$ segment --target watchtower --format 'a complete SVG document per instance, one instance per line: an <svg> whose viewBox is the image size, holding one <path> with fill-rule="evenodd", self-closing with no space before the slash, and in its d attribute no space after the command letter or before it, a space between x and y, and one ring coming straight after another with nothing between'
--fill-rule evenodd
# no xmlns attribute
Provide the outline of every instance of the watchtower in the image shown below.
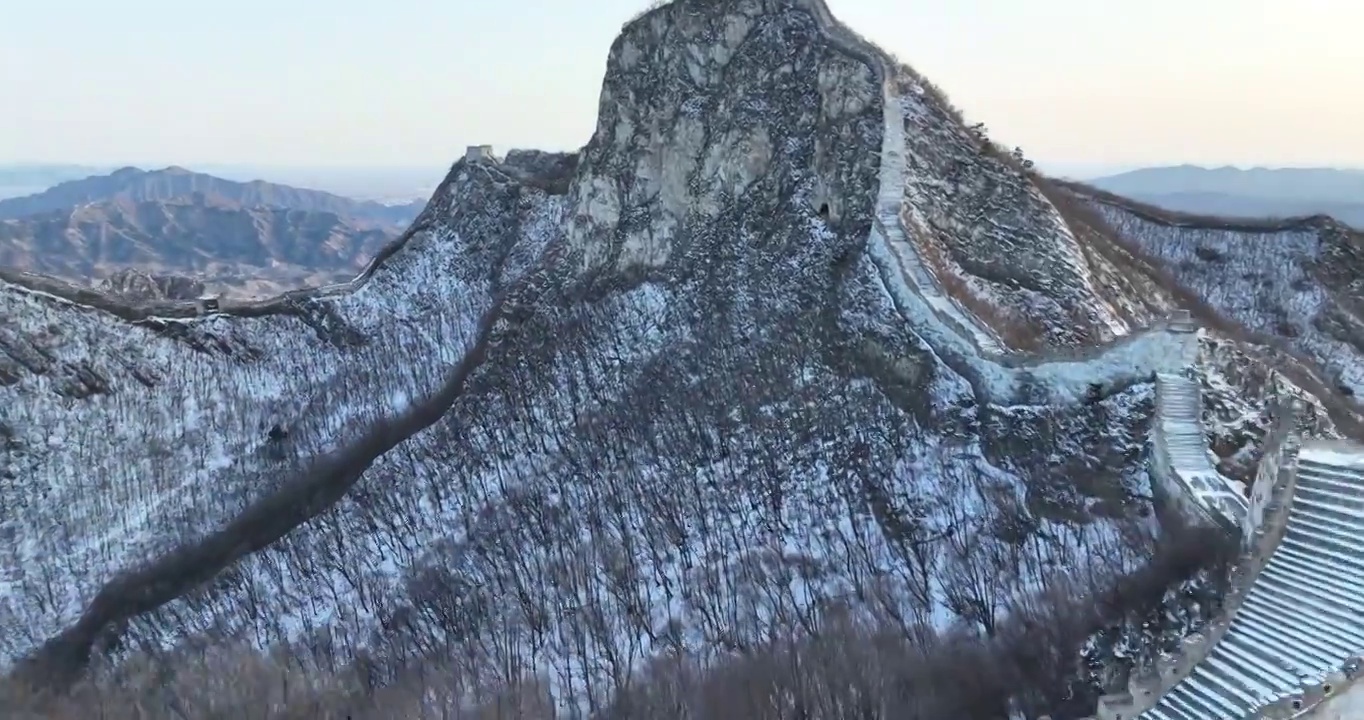
<svg viewBox="0 0 1364 720"><path fill-rule="evenodd" d="M472 145L466 147L465 160L470 163L485 160L494 160L492 149L492 145Z"/></svg>

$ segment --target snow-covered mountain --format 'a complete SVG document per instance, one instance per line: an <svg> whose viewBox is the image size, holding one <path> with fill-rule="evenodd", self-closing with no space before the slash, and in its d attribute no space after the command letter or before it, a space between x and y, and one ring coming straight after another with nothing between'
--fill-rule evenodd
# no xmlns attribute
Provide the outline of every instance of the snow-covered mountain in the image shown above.
<svg viewBox="0 0 1364 720"><path fill-rule="evenodd" d="M1036 177L965 124L937 89L834 20L821 0L675 0L627 24L609 52L596 132L579 154L471 152L455 164L411 230L351 284L254 303L150 301L143 306L28 274L0 275L0 667L56 685L145 656L237 642L269 652L288 647L312 666L362 666L371 683L390 683L423 658L442 658L478 688L536 678L563 713L617 708L656 668L681 658L711 667L811 633L848 613L901 639L1002 642L1054 587L1112 582L1142 571L1156 534L1152 464L1157 375L1194 386L1174 423L1205 431L1219 461L1208 497L1231 493L1253 472L1273 395L1303 396L1307 424L1328 435L1354 421L1352 405L1318 377L1316 347L1260 348L1236 328L1260 321L1231 307L1215 326L1195 299L1206 289L1132 250L1147 239L1092 194ZM1087 647L1049 664L1081 688L1007 678L1001 708L1091 704L1106 673L1079 670L1081 650L1100 668L1162 634L1121 612L1079 632ZM1177 630L1207 614L1186 584L1148 598ZM967 718L954 698L920 695L919 712Z"/></svg>

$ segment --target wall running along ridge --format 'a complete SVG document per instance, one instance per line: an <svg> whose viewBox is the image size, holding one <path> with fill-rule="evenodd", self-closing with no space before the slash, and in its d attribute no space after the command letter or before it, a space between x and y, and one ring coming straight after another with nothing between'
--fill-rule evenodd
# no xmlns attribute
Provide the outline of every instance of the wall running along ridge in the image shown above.
<svg viewBox="0 0 1364 720"><path fill-rule="evenodd" d="M1155 488L1164 504L1176 506L1184 518L1197 518L1205 524L1217 524L1232 532L1240 532L1247 518L1247 500L1216 470L1201 417L1202 405L1200 388L1197 381L1182 374L1158 373L1156 379L1156 421L1153 427L1153 463Z"/></svg>
<svg viewBox="0 0 1364 720"><path fill-rule="evenodd" d="M1096 387L1104 390L1180 372L1195 363L1199 334L1186 312L1100 347L1035 354L1005 351L991 330L949 297L923 261L905 220L905 107L896 84L894 64L877 49L834 20L823 0L797 0L797 4L811 12L831 41L856 58L864 60L878 75L885 103L879 189L868 249L887 291L905 317L940 356L968 377L979 396L994 403L1072 404L1085 401ZM309 315L318 299L356 295L414 234L429 229L434 217L448 214L448 199L439 193L405 236L381 252L366 270L351 283L294 292L263 301L220 301L215 308L200 302L155 302L135 305L116 298L40 276L0 271L0 281L42 296L111 314L128 322L163 328L207 325L224 316ZM1199 402L1195 393L1191 402L1160 404L1159 428L1179 427L1189 432L1179 436L1196 438L1202 432L1197 419ZM1182 449L1168 447L1167 432L1154 435L1156 456L1166 460L1171 487L1192 488ZM62 652L88 651L90 638L106 620L117 621L124 611L88 614L95 619L71 629L72 641ZM1226 510L1212 500L1226 493L1215 486L1219 477L1193 474L1205 482L1202 494L1194 493L1196 516L1206 519ZM473 146L466 154L466 163L497 172L498 161L487 146ZM466 349L482 347L484 332L463 332ZM488 308L469 308L468 317L451 318L451 324L473 326L470 321ZM1265 525L1273 524L1275 515L1273 503L1261 503ZM139 611L162 600L169 590L141 602ZM216 535L201 539L204 546L220 546L223 537ZM478 286L483 305L492 306L492 295ZM451 351L448 364L462 363L464 356ZM231 547L223 556L239 557ZM437 372L428 381L435 386Z"/></svg>
<svg viewBox="0 0 1364 720"><path fill-rule="evenodd" d="M1185 639L1182 651L1134 672L1126 693L1102 697L1095 717L1099 720L1220 720L1238 718L1347 718L1360 703L1364 687L1357 683L1364 657L1364 556L1358 550L1364 532L1364 446L1332 440L1298 440L1297 408L1280 405L1280 415L1266 442L1266 454L1255 482L1245 527L1254 528L1233 571L1233 583L1219 617L1202 632Z"/></svg>
<svg viewBox="0 0 1364 720"><path fill-rule="evenodd" d="M969 379L982 400L989 402L1076 404L1089 396L1094 385L1106 390L1122 384L1149 380L1157 372L1182 370L1196 362L1198 343L1196 329L1186 312L1178 312L1165 321L1102 346L1044 353L1013 352L1003 349L992 331L948 296L924 261L904 220L906 187L906 108L895 79L896 67L880 50L831 18L823 0L802 0L831 30L831 37L876 69L882 89L885 118L877 206L868 246L869 254L879 271L886 289L906 318L914 318L917 330L942 358Z"/></svg>
<svg viewBox="0 0 1364 720"><path fill-rule="evenodd" d="M902 107L884 57L871 53L882 74L886 120L877 213L870 239L870 251L893 297L916 316L935 326L935 351L958 350L975 371L972 375L994 401L1017 396L1026 372L1051 382L1051 401L1074 402L1089 385L1112 380L1119 372L1106 372L1105 364L1143 366L1156 374L1158 405L1154 447L1157 483L1165 486L1188 517L1203 522L1211 521L1243 535L1243 551L1232 571L1232 587L1219 620L1182 641L1182 650L1134 673L1127 693L1103 697L1096 716L1102 720L1128 720L1150 708L1142 717L1187 719L1243 717L1293 717L1318 704L1356 676L1360 664L1347 641L1313 639L1330 630L1320 617L1348 618L1345 608L1361 608L1359 590L1364 588L1364 561L1330 553L1331 544L1315 545L1322 528L1311 524L1339 517L1341 505L1320 508L1322 516L1302 510L1290 521L1296 479L1298 440L1295 430L1299 410L1291 401L1281 403L1249 503L1213 468L1201 420L1201 399L1198 384L1178 372L1196 361L1197 332L1186 311L1132 338L1065 358L1004 352L993 334L948 297L921 259L900 217L905 167ZM1306 592L1300 573L1359 578L1350 595L1323 598L1321 592L1292 618L1277 618L1291 592ZM1327 466L1304 474L1304 496L1334 491L1330 499L1364 509L1364 450L1358 450L1358 491L1332 484ZM1281 668L1295 663L1336 669L1322 673L1322 681L1305 686L1284 683L1293 676ZM1299 649L1282 649L1278 660L1265 664L1263 653L1285 642L1280 627L1302 627ZM836 28L822 1L809 0L824 20ZM1162 348L1149 356L1140 346L1143 339ZM1317 468L1313 449L1304 460L1308 468ZM1251 668L1249 678L1231 668ZM1231 701L1217 691L1231 692ZM1276 556L1281 541L1287 548Z"/></svg>

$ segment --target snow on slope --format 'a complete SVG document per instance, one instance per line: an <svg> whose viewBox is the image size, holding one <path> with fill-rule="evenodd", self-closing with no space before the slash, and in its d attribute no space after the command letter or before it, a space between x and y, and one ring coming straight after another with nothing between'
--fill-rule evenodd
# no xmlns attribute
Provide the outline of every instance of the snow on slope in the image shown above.
<svg viewBox="0 0 1364 720"><path fill-rule="evenodd" d="M0 389L0 423L6 430L6 480L0 487L0 535L14 540L13 550L0 557L0 582L12 588L53 587L40 606L12 602L15 596L0 593L0 624L40 637L77 616L97 588L119 571L212 531L254 499L267 495L305 459L353 440L359 428L433 392L449 366L461 358L476 318L490 305L489 286L460 240L458 219L446 217L435 229L419 231L355 293L319 303L319 315L345 332L325 336L296 316L241 318L219 315L199 321L168 321L169 326L208 347L202 350L153 330L12 285L0 285L0 315L16 320L5 328L10 356L30 357L29 371ZM561 218L561 204L551 199L526 217L527 244L551 231ZM60 379L74 368L100 379L101 391L78 400L60 392ZM281 442L268 436L275 425L289 433ZM447 191L458 192L459 178Z"/></svg>
<svg viewBox="0 0 1364 720"><path fill-rule="evenodd" d="M1197 336L1158 324L1102 348L1075 355L1054 352L1037 354L1004 352L988 326L947 297L921 259L922 246L933 241L920 237L912 241L906 234L902 216L914 213L915 204L904 200L915 195L906 191L904 116L911 104L900 95L900 83L884 83L886 117L883 144L877 221L872 227L869 249L893 298L907 311L938 352L955 355L966 367L982 396L998 403L1027 402L1076 403L1085 398L1094 384L1106 388L1144 378L1159 370L1178 370L1194 363L1197 353Z"/></svg>
<svg viewBox="0 0 1364 720"><path fill-rule="evenodd" d="M1364 355L1356 329L1361 326L1356 314L1342 304L1327 278L1327 265L1349 265L1327 254L1332 249L1320 227L1312 223L1287 223L1257 227L1247 222L1219 227L1211 224L1189 225L1167 220L1119 204L1095 199L1091 203L1115 229L1165 263L1179 281L1224 315L1259 333L1282 338L1335 375L1340 383L1358 393L1364 392Z"/></svg>
<svg viewBox="0 0 1364 720"><path fill-rule="evenodd" d="M358 290L303 303L295 315L176 321L177 337L4 285L0 312L23 323L1 341L39 366L0 390L0 414L17 439L7 452L6 501L27 504L4 521L5 573L0 598L0 664L17 660L69 625L103 580L209 532L317 453L354 437L362 423L423 396L468 348L470 329L495 296L510 298L505 330L445 417L379 458L350 493L265 549L223 569L214 582L130 621L121 652L228 635L263 646L292 642L347 658L364 648L382 664L435 652L494 668L527 661L568 697L600 696L667 644L702 654L759 642L776 628L799 626L818 605L853 599L863 610L933 626L988 627L1060 568L1082 569L1090 557L1131 565L1123 533L1144 525L1152 373L1189 362L1197 340L1164 327L1097 349L1020 358L988 355L958 307L926 302L897 263L957 226L956 261L1036 246L1018 271L1017 304L1063 341L1130 324L1099 294L1056 212L1032 189L993 198L1011 208L984 231L929 189L941 168L894 166L931 145L904 137L902 81L886 57L832 22L820 0L754 0L727 6L680 0L629 23L611 49L595 136L552 182L504 162L458 162L411 239ZM52 378L86 366L108 381L102 395L59 394ZM954 140L971 188L977 172L1003 172ZM35 561L59 546L77 549L58 563ZM1102 398L1080 402L1099 383ZM201 425L179 423L193 409Z"/></svg>
<svg viewBox="0 0 1364 720"><path fill-rule="evenodd" d="M1089 255L1064 218L1026 175L993 155L926 81L907 67L896 66L891 73L904 109L901 129L906 138L905 202L902 223L941 280L959 297L973 297L972 310L994 325L994 331L1007 333L1006 343L1021 349L1092 345L1127 333L1152 319L1148 307L1156 298L1126 297L1103 280L1108 270L1101 258Z"/></svg>

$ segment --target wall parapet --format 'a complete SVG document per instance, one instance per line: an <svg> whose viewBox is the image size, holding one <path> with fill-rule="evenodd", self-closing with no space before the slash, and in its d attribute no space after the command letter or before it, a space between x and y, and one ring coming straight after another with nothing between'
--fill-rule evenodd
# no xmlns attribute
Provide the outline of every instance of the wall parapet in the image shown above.
<svg viewBox="0 0 1364 720"><path fill-rule="evenodd" d="M1179 509L1183 518L1196 524L1220 527L1231 533L1240 533L1247 513L1247 502L1216 469L1209 451L1201 417L1201 388L1195 379L1182 375L1158 373L1156 379L1156 419L1152 433L1153 445L1152 474L1163 500Z"/></svg>
<svg viewBox="0 0 1364 720"><path fill-rule="evenodd" d="M1178 650L1170 654L1161 654L1148 663L1133 669L1125 691L1105 695L1100 698L1095 715L1085 720L1132 720L1155 705L1161 697L1190 675L1225 635L1259 575L1276 551L1286 531L1296 485L1297 457L1302 438L1298 430L1301 408L1297 400L1275 401L1276 420L1269 442L1277 442L1277 447L1268 447L1257 474L1257 486L1262 471L1266 479L1261 489L1267 489L1258 510L1258 520L1252 527L1249 512L1245 526L1246 538L1229 574L1229 589L1216 616L1201 630L1183 639ZM1322 688L1313 689L1304 687L1297 708L1306 707L1306 699L1322 697ZM1294 714L1257 716L1267 718L1291 718ZM1292 697L1282 701L1291 709ZM1266 457L1272 469L1264 469Z"/></svg>
<svg viewBox="0 0 1364 720"><path fill-rule="evenodd" d="M1285 483L1285 476L1281 471L1287 463L1292 463L1300 447L1301 437L1299 426L1305 410L1303 403L1295 397L1278 396L1270 403L1271 426L1265 437L1261 457L1249 495L1247 512L1242 525L1242 546L1248 549L1254 545L1256 531L1263 525L1265 511L1275 503L1280 502Z"/></svg>
<svg viewBox="0 0 1364 720"><path fill-rule="evenodd" d="M1330 701L1361 685L1359 680L1364 680L1364 655L1356 655L1347 659L1321 682L1303 685L1300 692L1287 696L1260 710L1252 720L1276 720L1296 718L1304 719L1319 715L1316 711L1321 710L1330 711ZM1340 713L1334 717L1351 717ZM1328 713L1325 717L1331 717Z"/></svg>

